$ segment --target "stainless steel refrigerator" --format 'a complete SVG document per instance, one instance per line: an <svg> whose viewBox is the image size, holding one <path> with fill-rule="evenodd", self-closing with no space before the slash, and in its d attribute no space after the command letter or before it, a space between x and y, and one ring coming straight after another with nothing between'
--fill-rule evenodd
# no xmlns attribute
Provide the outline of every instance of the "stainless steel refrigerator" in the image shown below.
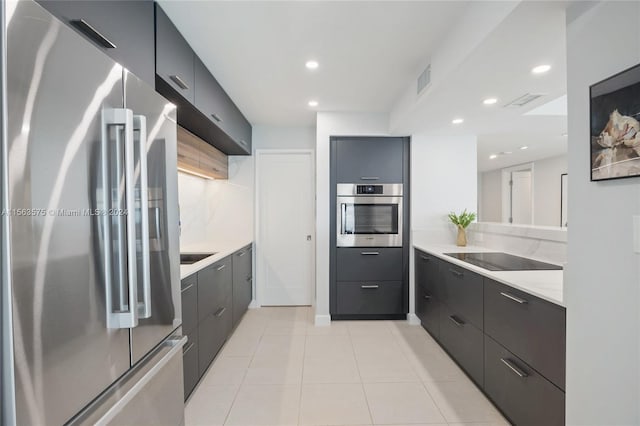
<svg viewBox="0 0 640 426"><path fill-rule="evenodd" d="M175 106L32 1L5 1L6 75L5 85L3 210L10 235L3 235L3 255L7 257L3 306L4 357L2 406L4 421L20 425L93 424L179 424L183 422L182 348L184 341L181 331Z"/></svg>

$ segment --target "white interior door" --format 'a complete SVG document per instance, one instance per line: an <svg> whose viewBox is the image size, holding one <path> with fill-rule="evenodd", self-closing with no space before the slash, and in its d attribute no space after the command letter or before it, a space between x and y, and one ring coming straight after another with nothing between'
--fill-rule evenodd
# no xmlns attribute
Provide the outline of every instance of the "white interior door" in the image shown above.
<svg viewBox="0 0 640 426"><path fill-rule="evenodd" d="M310 305L312 301L312 294L314 271L314 245L315 201L314 168L312 151L295 150L297 151L257 151L257 233L256 243L257 291L257 300L260 305Z"/></svg>
<svg viewBox="0 0 640 426"><path fill-rule="evenodd" d="M532 224L532 174L530 170L518 171L512 172L512 188L511 197L512 219L512 223L517 224Z"/></svg>

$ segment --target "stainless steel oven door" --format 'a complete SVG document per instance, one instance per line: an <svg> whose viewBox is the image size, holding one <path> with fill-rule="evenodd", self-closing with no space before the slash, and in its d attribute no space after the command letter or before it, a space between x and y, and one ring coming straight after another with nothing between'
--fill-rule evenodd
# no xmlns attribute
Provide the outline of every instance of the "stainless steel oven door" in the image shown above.
<svg viewBox="0 0 640 426"><path fill-rule="evenodd" d="M402 231L403 227L402 218L402 197L372 196L359 196L355 197L337 197L337 247L402 247Z"/></svg>

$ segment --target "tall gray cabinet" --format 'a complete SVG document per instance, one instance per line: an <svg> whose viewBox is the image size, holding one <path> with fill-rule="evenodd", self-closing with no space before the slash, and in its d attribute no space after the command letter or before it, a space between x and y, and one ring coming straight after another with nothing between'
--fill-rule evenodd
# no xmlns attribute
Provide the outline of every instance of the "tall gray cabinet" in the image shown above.
<svg viewBox="0 0 640 426"><path fill-rule="evenodd" d="M341 136L331 138L331 173L330 242L331 246L330 267L330 311L332 319L405 319L408 312L409 248L410 141L409 137L381 137ZM340 225L337 197L337 188L338 184L348 184L378 187L388 184L402 184L403 190L401 205L401 220L402 246L360 246L356 243L348 247L338 247L337 234Z"/></svg>

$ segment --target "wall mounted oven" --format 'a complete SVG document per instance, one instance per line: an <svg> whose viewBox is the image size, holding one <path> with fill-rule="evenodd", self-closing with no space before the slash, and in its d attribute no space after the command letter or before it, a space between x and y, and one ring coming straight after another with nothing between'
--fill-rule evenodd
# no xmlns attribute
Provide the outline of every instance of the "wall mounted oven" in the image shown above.
<svg viewBox="0 0 640 426"><path fill-rule="evenodd" d="M336 242L338 247L402 247L403 184L337 184L337 238Z"/></svg>

